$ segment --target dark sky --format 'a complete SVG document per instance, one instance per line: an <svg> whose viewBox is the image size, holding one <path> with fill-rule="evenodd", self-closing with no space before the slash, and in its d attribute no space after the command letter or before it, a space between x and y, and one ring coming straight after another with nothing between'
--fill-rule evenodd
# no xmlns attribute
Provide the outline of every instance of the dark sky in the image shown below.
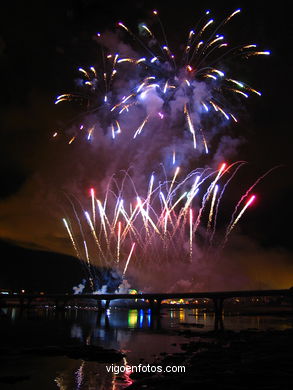
<svg viewBox="0 0 293 390"><path fill-rule="evenodd" d="M51 134L71 112L57 108L54 104L55 97L60 93L73 89L76 68L94 61L96 47L92 38L96 32L111 28L120 20L135 28L137 21L143 21L155 7L159 10L170 42L178 42L186 33L202 12L209 8L220 19L239 7L243 9L242 15L225 30L229 38L242 42L255 42L273 53L269 58L253 58L240 70L245 78L264 94L261 98L248 101L242 114L239 130L247 140L238 153L239 157L250 162L244 174L244 180L251 176L256 177L274 166L283 165L272 173L258 186L259 199L256 209L242 223L243 233L249 235L264 247L281 248L292 253L291 229L293 188L292 180L292 31L289 12L285 11L288 3L284 1L275 2L259 1L248 4L243 2L198 2L134 1L112 2L85 0L84 1L6 2L5 11L1 12L0 48L1 100L0 115L1 119L0 218L0 238L21 245L70 253L58 231L55 236L61 241L58 245L50 245L50 239L41 241L40 236L48 234L44 226L41 207L34 214L28 205L27 215L19 217L18 210L25 208L35 197L27 185L48 163L51 154L54 161L54 153L46 145ZM53 218L48 223L54 230ZM61 250L63 243L67 248Z"/></svg>

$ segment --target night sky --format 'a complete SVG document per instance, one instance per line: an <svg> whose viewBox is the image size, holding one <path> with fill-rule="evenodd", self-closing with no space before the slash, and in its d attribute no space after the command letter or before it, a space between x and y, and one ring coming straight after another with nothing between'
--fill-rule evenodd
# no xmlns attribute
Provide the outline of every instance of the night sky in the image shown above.
<svg viewBox="0 0 293 390"><path fill-rule="evenodd" d="M68 275L67 286L78 281L80 267L76 265L77 260L65 255L73 253L60 221L62 217L62 206L59 196L63 189L58 172L65 159L73 156L61 155L61 144L51 142L51 135L73 116L72 108L61 108L54 105L55 96L68 91L73 91L78 67L90 64L95 60L97 46L93 38L98 31L113 29L116 22L121 20L135 29L137 23L147 18L153 9L159 9L171 47L177 45L206 9L210 9L219 20L237 8L242 8L242 14L223 30L229 39L242 43L257 42L261 48L271 51L272 56L264 58L252 58L240 65L236 64L235 74L263 93L263 97L246 100L239 113L240 123L235 131L246 139L237 152L237 159L243 159L249 162L242 175L243 182L252 183L256 177L273 167L281 165L257 186L257 205L241 222L241 232L264 257L266 252L277 269L277 253L283 270L292 271L292 201L293 195L292 172L292 32L290 16L286 9L288 2L272 2L260 1L249 4L240 2L184 2L143 1L103 2L92 0L77 1L23 2L8 2L1 14L0 46L1 88L1 111L0 226L1 252L6 254L1 257L0 287L41 289L50 289L55 273L59 275L57 279L61 290L62 275ZM56 175L52 187L52 194L48 193L52 171ZM72 170L77 169L73 162L68 167L68 181ZM38 266L38 261L47 265L43 268ZM287 274L285 285L290 285ZM42 186L45 180L49 186Z"/></svg>

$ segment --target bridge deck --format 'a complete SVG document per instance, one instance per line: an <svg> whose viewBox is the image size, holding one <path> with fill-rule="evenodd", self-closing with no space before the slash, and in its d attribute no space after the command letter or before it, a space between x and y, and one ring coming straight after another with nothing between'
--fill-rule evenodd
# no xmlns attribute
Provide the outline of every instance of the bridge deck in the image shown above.
<svg viewBox="0 0 293 390"><path fill-rule="evenodd" d="M153 293L131 294L116 294L112 293L106 294L34 294L10 294L0 295L0 298L9 299L34 299L38 298L61 299L67 300L74 299L84 299L105 300L114 300L121 299L125 300L134 299L159 300L176 299L198 298L215 299L224 299L236 297L249 297L280 296L293 296L293 288L289 289L267 290L247 290L231 291L209 292L195 292L173 293Z"/></svg>

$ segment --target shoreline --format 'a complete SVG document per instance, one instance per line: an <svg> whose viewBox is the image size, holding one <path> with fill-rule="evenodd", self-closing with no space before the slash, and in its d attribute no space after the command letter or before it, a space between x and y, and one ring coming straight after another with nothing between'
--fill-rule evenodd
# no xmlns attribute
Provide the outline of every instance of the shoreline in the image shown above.
<svg viewBox="0 0 293 390"><path fill-rule="evenodd" d="M221 331L200 332L196 331L178 331L178 333L190 340L181 344L182 352L165 355L159 363L164 367L168 365L186 365L186 372L182 374L165 374L149 375L137 373L129 375L135 382L126 389L135 390L146 388L150 390L187 388L198 385L212 385L215 389L232 390L257 389L284 390L291 389L293 384L292 357L293 327L282 331L270 330L263 331L251 330L243 330L238 332L225 330Z"/></svg>

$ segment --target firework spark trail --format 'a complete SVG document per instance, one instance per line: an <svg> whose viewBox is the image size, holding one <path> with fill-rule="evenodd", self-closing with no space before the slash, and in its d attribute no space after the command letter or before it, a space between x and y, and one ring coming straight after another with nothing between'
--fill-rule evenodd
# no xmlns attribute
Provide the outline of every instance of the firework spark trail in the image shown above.
<svg viewBox="0 0 293 390"><path fill-rule="evenodd" d="M137 214L137 209L138 211L139 207L138 201L137 203L129 218L127 218L127 224L122 234L122 239L124 240L127 234L130 229L133 230L132 223L134 219Z"/></svg>
<svg viewBox="0 0 293 390"><path fill-rule="evenodd" d="M170 187L168 191L167 197L167 201L171 200L170 199L170 194L172 193L172 189L177 176L178 176L180 169L180 167L178 166L175 171Z"/></svg>
<svg viewBox="0 0 293 390"><path fill-rule="evenodd" d="M231 226L232 225L239 207L242 202L249 194L260 181L262 180L274 170L282 166L275 166L266 172L255 181L252 186L249 187L246 192L242 196L237 204L231 217L231 219L227 229L227 231L229 231Z"/></svg>
<svg viewBox="0 0 293 390"><path fill-rule="evenodd" d="M227 169L226 166L228 165L226 163L222 163L220 167L219 171L214 181L213 181L208 189L206 196L204 200L206 202L208 201L210 196L211 196L213 190L219 180L223 174L225 174L231 166L230 165ZM226 169L225 171L225 167Z"/></svg>
<svg viewBox="0 0 293 390"><path fill-rule="evenodd" d="M198 83L205 82L208 93L200 100L205 113L210 113L208 106L212 105L215 111L226 117L227 122L230 118L237 122L235 114L227 111L225 102L220 104L216 99L216 95L228 90L232 93L248 97L247 90L260 96L260 92L246 84L228 77L220 69L216 69L213 64L220 62L224 55L218 56L212 56L215 50L223 48L227 44L220 43L223 39L222 35L216 34L219 29L227 24L241 9L237 9L228 16L207 35L204 43L199 39L214 25L214 19L210 19L201 24L210 12L206 13L200 20L197 35L192 29L188 36L188 53L192 53L191 56L184 54L185 60L182 65L177 64L174 57L170 51L164 27L157 11L152 12L159 24L165 45L158 44L159 54L150 51L149 38L159 42L146 24L142 24L142 29L147 32L146 43L135 34L121 21L117 24L125 33L130 35L151 58L137 55L138 59L122 56L118 53L103 54L103 62L102 77L99 76L99 70L96 65L86 69L79 67L78 70L84 79L84 95L82 90L78 93L65 93L58 96L55 103L81 101L85 100L91 111L108 110L108 116L111 123L109 127L112 139L116 141L116 135L122 133L121 126L115 113L119 109L118 116L134 107L139 107L142 115L141 124L135 131L132 137L135 140L141 133L150 116L144 114L148 112L149 98L144 102L144 98L149 96L149 91L164 102L168 112L171 103L175 101L183 92L186 98L181 110L185 113L194 149L198 148L195 132L195 126L200 128L204 115L194 102L194 98L198 92ZM240 55L246 58L257 55L270 55L269 51L256 50L256 44L247 44L234 47L228 50L226 54ZM144 75L142 80L138 79L133 67L138 67L138 75L143 63ZM205 153L208 154L207 139L200 129ZM86 132L88 141L92 141L94 128L91 126ZM111 83L115 74L124 86L122 90L117 87L120 83ZM99 79L105 80L105 91L102 91L102 99L99 98L101 87ZM100 44L104 53L103 35L97 34ZM161 109L156 114L163 119L166 113ZM77 139L76 134L69 139L69 145ZM193 123L192 114L196 114L198 124ZM107 62L109 62L111 70L109 76L107 72ZM183 70L187 73L183 80L181 75ZM229 83L234 84L237 88L229 88ZM170 71L166 72L168 62ZM206 61L211 55L213 60ZM129 69L120 67L129 65ZM133 74L133 78L129 78L129 73ZM134 87L136 81L138 87ZM173 158L173 165L175 157L175 152ZM208 81L210 78L213 82Z"/></svg>
<svg viewBox="0 0 293 390"><path fill-rule="evenodd" d="M88 141L96 145L103 137L107 140L101 143L101 148L105 147L108 155L114 153L110 168L106 167L105 171L110 177L103 196L97 199L94 188L90 188L91 213L83 210L81 217L74 208L74 215L80 229L80 239L64 217L63 221L75 251L81 260L84 256L90 272L92 263L99 267L104 266L117 270L124 277L128 270L144 270L151 258L153 266L177 265L182 259L182 264L190 264L203 257L215 247L214 241L225 234L224 243L247 209L256 198L253 194L238 213L239 207L252 190L272 169L256 180L237 203L225 232L216 232L220 203L227 187L244 162L240 161L230 164L222 163L218 169L198 168L190 172L186 166L201 154L212 156L214 136L219 133L218 129L210 128L215 116L225 125L230 121L239 122L229 105L228 94L238 100L262 93L243 82L232 78L222 70L221 60L229 55L247 58L258 55L270 55L269 51L262 51L253 44L240 45L230 48L218 31L241 11L237 9L217 25L207 11L194 30L190 30L182 59L177 61L171 51L163 25L157 11L153 12L163 36L163 45L146 24L140 24L140 31L145 39L141 39L122 22L117 23L121 34L129 34L133 43L139 43L139 52L132 46L123 44L126 48L123 55L107 44L107 36L98 35L103 52L108 47L110 53L104 53L102 72L96 64L87 69L79 68L81 91L77 93L59 95L54 103L74 102L86 106L86 111L77 124L78 134L70 134L69 145L85 134ZM123 162L119 165L126 151L130 156L125 162L130 168L124 172ZM163 173L149 176L145 170L155 171L160 163ZM111 175L114 165L121 169L119 176ZM91 236L85 238L82 226L84 222ZM79 242L83 242L83 253L78 252ZM88 113L94 114L89 120L83 120ZM127 258L124 267L121 260Z"/></svg>
<svg viewBox="0 0 293 390"><path fill-rule="evenodd" d="M184 111L186 115L189 128L190 132L192 134L193 140L193 144L195 150L197 145L196 140L195 132L194 128L190 115L186 105L185 104Z"/></svg>
<svg viewBox="0 0 293 390"><path fill-rule="evenodd" d="M123 271L123 276L125 276L128 266L129 263L135 246L135 243L133 243L128 257L126 262L125 267Z"/></svg>
<svg viewBox="0 0 293 390"><path fill-rule="evenodd" d="M143 205L140 198L138 196L138 204L140 211L140 212L142 216L144 221L145 221L145 217L150 222L156 232L160 235L160 231L158 229L156 225L153 221L151 217L147 214L143 207Z"/></svg>
<svg viewBox="0 0 293 390"><path fill-rule="evenodd" d="M167 38L163 24L160 18L157 10L154 10L153 13L157 18L159 22L164 39L165 43L165 47L164 45L161 51L164 53L164 48L167 48L167 53L168 53L171 60L173 60L172 62L175 69L176 69L176 64L173 57L172 56L169 51L168 46L169 46Z"/></svg>
<svg viewBox="0 0 293 390"><path fill-rule="evenodd" d="M149 213L149 208L151 200L151 198L153 190L154 178L154 174L152 173L149 183L148 192L146 202L147 200L147 210L146 208L147 216ZM148 232L148 221L147 219L146 228Z"/></svg>
<svg viewBox="0 0 293 390"><path fill-rule="evenodd" d="M189 193L187 195L187 199L186 203L184 207L184 210L185 212L190 205L192 201L198 190L199 182L201 176L199 175L197 175Z"/></svg>
<svg viewBox="0 0 293 390"><path fill-rule="evenodd" d="M95 225L96 218L95 211L95 191L92 187L90 190L90 191L92 203L92 210L93 222L94 227Z"/></svg>
<svg viewBox="0 0 293 390"><path fill-rule="evenodd" d="M117 241L117 261L119 264L120 256L120 250L121 234L121 223L119 220L118 225L118 233L117 238L118 236Z"/></svg>
<svg viewBox="0 0 293 390"><path fill-rule="evenodd" d="M65 226L71 241L76 253L77 257L80 258L81 258L79 252L79 251L76 244L71 231L67 222L65 218L63 218L63 222Z"/></svg>
<svg viewBox="0 0 293 390"><path fill-rule="evenodd" d="M169 191L172 184L173 175L170 180L160 181L158 186L155 186L155 177L153 173L147 185L145 197L135 195L139 193L134 189L134 198L138 201L131 207L132 202L125 202L126 209L121 201L124 194L122 188L129 189L129 185L123 181L128 178L133 185L132 179L127 171L119 187L117 181L113 176L112 183L115 187L115 192L108 183L107 192L104 196L108 204L108 210L105 208L96 215L96 228L88 212L83 214L99 251L93 256L88 253L94 249L88 249L89 237L84 240L83 245L85 249L85 261L93 266L106 266L117 270L123 277L130 267L132 272L141 272L143 277L145 267L149 267L151 258L151 267L162 267L167 270L169 266L175 266L186 261L196 264L198 257L198 248L203 255L209 253L212 243L211 237L208 249L205 243L200 245L200 235L196 234L200 224L205 231L215 229L217 218L219 203L228 184L233 178L243 162L236 162L228 166L223 163L217 171L210 172L202 169L189 172L185 177L178 179L168 203L161 190ZM245 205L233 220L233 224L227 229L224 241L227 241L229 235L253 201L254 195ZM66 219L64 223L75 251L79 249ZM200 189L200 205L191 205L191 201ZM203 210L207 205L207 201L211 197L209 212L204 214ZM219 186L224 174L229 176L223 185ZM116 221L117 215L122 216L126 222ZM122 257L127 258L124 268L121 261ZM99 201L99 210L105 202ZM239 164L235 170L231 169L235 164ZM108 230L103 227L104 223L108 225ZM147 220L149 224L147 230L145 226ZM219 197L218 195L220 186L222 188ZM98 239L97 230L101 233ZM76 218L80 224L78 214ZM133 252L136 245L137 250Z"/></svg>
<svg viewBox="0 0 293 390"><path fill-rule="evenodd" d="M228 238L231 232L235 227L237 223L244 213L248 207L252 204L255 199L255 195L252 195L239 213L237 217L235 217L239 207L242 202L250 193L258 183L274 170L282 166L277 166L272 168L265 173L256 180L254 184L250 187L248 189L243 196L242 196L237 204L231 217L231 219L226 231L225 237L222 244L220 248L222 250L226 244L228 240Z"/></svg>
<svg viewBox="0 0 293 390"><path fill-rule="evenodd" d="M228 168L225 170L227 164L225 163L221 164L221 165L217 175L214 181L212 182L207 191L203 197L202 202L200 210L199 208L198 216L194 225L193 231L194 233L196 232L201 221L201 217L204 209L214 188L221 176L226 172L227 172Z"/></svg>
<svg viewBox="0 0 293 390"><path fill-rule="evenodd" d="M92 289L92 280L97 277L97 275L94 268L91 267L91 260L90 260L86 242L86 239L83 227L79 216L74 203L70 197L65 192L65 195L67 199L70 204L72 209L79 228L79 231L81 235L83 242L84 249L85 253L85 256L86 262L82 264L85 265L85 271L88 273L91 287ZM75 199L79 205L80 209L83 210L82 206L79 201L79 200L75 198ZM76 256L80 259L83 257ZM75 250L75 246L73 245L73 246ZM66 222L65 227L67 223L68 222ZM78 250L77 253L79 253Z"/></svg>
<svg viewBox="0 0 293 390"><path fill-rule="evenodd" d="M166 235L167 230L167 226L169 214L169 210L168 205L162 192L160 192L160 195L164 205L164 209L163 214L164 214L163 221L164 231L164 235Z"/></svg>
<svg viewBox="0 0 293 390"><path fill-rule="evenodd" d="M189 194L186 192L184 192L172 206L169 211L171 214L172 212L182 199L183 199ZM191 199L190 202L191 202L193 198L196 193L196 191L194 191L193 195L189 198ZM185 206L186 208L186 205Z"/></svg>
<svg viewBox="0 0 293 390"><path fill-rule="evenodd" d="M123 203L123 199L120 199L118 196L115 208L114 219L114 221L113 225L115 229L116 224L118 221L119 215L121 211L122 213Z"/></svg>
<svg viewBox="0 0 293 390"><path fill-rule="evenodd" d="M189 235L190 247L190 261L192 261L192 255L193 239L193 212L191 208L190 207L189 218L189 233L190 231Z"/></svg>
<svg viewBox="0 0 293 390"><path fill-rule="evenodd" d="M177 219L177 220L173 234L173 236L174 236L180 226L181 221L182 217L184 221L187 209L190 205L194 198L197 194L200 186L211 176L215 173L213 172L211 173L201 179L202 176L205 172L207 169L203 171L202 175L201 175L197 175L190 192L187 195L187 200L184 207L181 210ZM198 217L196 221L196 227L194 231L196 230L200 222L201 214L203 210L203 204L205 203L205 199L203 199L203 203L201 209L199 210ZM187 179L198 173L197 170L195 172L191 172L187 177L186 179L181 182L185 183ZM179 189L182 184L177 185L178 189ZM207 194L204 195L207 196Z"/></svg>
<svg viewBox="0 0 293 390"><path fill-rule="evenodd" d="M142 202L140 198L141 197L137 197L137 201L139 206L140 212L142 216L145 229L148 234L148 223L150 220L149 214L149 210L147 208L147 211L144 211Z"/></svg>
<svg viewBox="0 0 293 390"><path fill-rule="evenodd" d="M159 239L168 251L175 246L177 242L184 241L186 220L189 212L189 257L192 257L192 247L197 226L193 223L193 213L191 203L200 188L215 172L207 173L205 177L196 170L182 179L173 190L175 174L170 181L162 182L154 189L154 175L152 175L148 185L146 197L143 201L141 197L136 196L137 203L129 215L123 205L121 188L117 188L117 196L108 185L108 190L115 198L115 208L110 207L109 211L113 210L111 217L103 207L101 201L97 200L99 212L95 228L88 212L84 212L85 218L99 250L99 254L103 259L103 263L114 266L120 261L120 255L124 250L124 246L131 240L137 244L139 249L137 253L138 257L141 250L145 253L151 250L152 245ZM221 164L216 176L207 187L206 191L202 193L202 202L196 220L196 224L202 223L202 212L207 203L209 196L213 194L207 223L209 228L216 223L216 197L218 189L217 182L221 179L222 175L227 173L232 164L225 170L226 164ZM173 192L168 202L162 191L167 182L168 186L168 193ZM78 247L66 222L67 229L75 250ZM182 188L190 183L190 190L180 193ZM125 219L126 224L122 229L122 223L118 219L120 215ZM90 258L86 248L86 260ZM108 192L104 197L110 201ZM114 232L118 223L118 234ZM158 205L159 198L162 203L160 207ZM78 215L74 216L80 224ZM96 231L100 231L99 238ZM124 177L129 177L127 172ZM113 179L113 183L118 184Z"/></svg>
<svg viewBox="0 0 293 390"><path fill-rule="evenodd" d="M111 232L114 233L114 232L113 228L108 219L107 215L105 211L106 207L106 202L105 200L104 207L99 199L96 199L96 200L98 207L99 212L102 223L101 228L103 228L103 229L106 233L107 231L105 223L105 220ZM100 236L102 233L102 229L100 229Z"/></svg>
<svg viewBox="0 0 293 390"><path fill-rule="evenodd" d="M210 244L210 248L208 249L211 249L212 242L216 232L216 228L217 224L216 223L219 210L219 206L222 198L227 187L233 178L234 178L238 171L246 162L242 161L239 161L232 164L230 166L231 169L233 165L239 164L236 168L235 170L226 182L222 189L222 190L218 198L215 209L215 215L214 219L213 230L209 240Z"/></svg>
<svg viewBox="0 0 293 390"><path fill-rule="evenodd" d="M227 240L228 236L232 230L236 225L239 220L249 206L251 205L255 198L255 195L252 195L246 203L240 212L231 225L227 230L227 232L225 237L225 241Z"/></svg>
<svg viewBox="0 0 293 390"><path fill-rule="evenodd" d="M218 190L218 185L215 185L213 193L209 215L208 223L207 227L207 231L209 231L211 228L213 216L214 207L217 194Z"/></svg>
<svg viewBox="0 0 293 390"><path fill-rule="evenodd" d="M175 165L176 161L176 152L175 147L172 154L172 164Z"/></svg>
<svg viewBox="0 0 293 390"><path fill-rule="evenodd" d="M206 139L203 131L201 127L200 129L200 133L201 131L204 147L206 155L207 153L208 155L209 151Z"/></svg>
<svg viewBox="0 0 293 390"><path fill-rule="evenodd" d="M147 116L139 127L136 131L133 137L135 139L137 136L138 135L140 134L148 120L148 117L150 116Z"/></svg>
<svg viewBox="0 0 293 390"><path fill-rule="evenodd" d="M105 234L107 244L109 247L109 242L107 236L107 230L105 222L106 219L107 221L107 217L103 208L100 201L98 199L97 201L98 207L100 215L101 222L101 226L102 228L100 231L99 238L100 238L102 234L102 230L103 228L103 230ZM114 223L114 227L115 229L115 225Z"/></svg>
<svg viewBox="0 0 293 390"><path fill-rule="evenodd" d="M94 238L100 252L105 262L107 263L107 260L102 249L99 241L97 236L93 225L88 212L86 210L84 213L87 221L89 225L91 232Z"/></svg>

